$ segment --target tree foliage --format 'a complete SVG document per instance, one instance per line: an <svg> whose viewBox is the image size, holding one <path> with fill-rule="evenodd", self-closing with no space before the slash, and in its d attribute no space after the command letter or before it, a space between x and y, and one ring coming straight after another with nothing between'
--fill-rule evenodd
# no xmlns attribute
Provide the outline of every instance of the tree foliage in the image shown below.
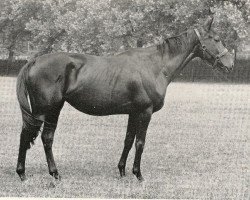
<svg viewBox="0 0 250 200"><path fill-rule="evenodd" d="M37 50L45 53L53 51L69 51L90 53L98 55L115 53L119 50L137 46L138 45L149 45L165 37L176 34L189 28L198 26L202 23L209 13L209 7L215 12L215 26L222 38L228 46L232 46L247 38L249 34L250 14L250 0L181 0L177 1L173 0L80 0L45 0L41 1L33 0L0 0L0 7L1 14L0 21L1 46L11 52L18 49L22 49L27 42Z"/></svg>

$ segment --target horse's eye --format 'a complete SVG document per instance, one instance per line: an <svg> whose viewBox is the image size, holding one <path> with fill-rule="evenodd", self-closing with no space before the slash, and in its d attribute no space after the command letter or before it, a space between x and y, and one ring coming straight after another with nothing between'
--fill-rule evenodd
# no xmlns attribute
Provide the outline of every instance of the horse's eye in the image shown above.
<svg viewBox="0 0 250 200"><path fill-rule="evenodd" d="M219 36L215 36L214 39L216 42L219 42L220 40Z"/></svg>

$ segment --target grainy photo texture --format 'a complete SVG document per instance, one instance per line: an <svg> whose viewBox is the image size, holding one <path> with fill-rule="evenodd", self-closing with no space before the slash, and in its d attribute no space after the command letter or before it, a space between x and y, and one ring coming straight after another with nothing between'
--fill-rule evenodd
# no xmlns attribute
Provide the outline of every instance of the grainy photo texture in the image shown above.
<svg viewBox="0 0 250 200"><path fill-rule="evenodd" d="M29 0L0 0L0 144L0 197L92 198L179 199L225 199L248 200L250 196L250 71L250 0L244 0L163 0Z"/></svg>

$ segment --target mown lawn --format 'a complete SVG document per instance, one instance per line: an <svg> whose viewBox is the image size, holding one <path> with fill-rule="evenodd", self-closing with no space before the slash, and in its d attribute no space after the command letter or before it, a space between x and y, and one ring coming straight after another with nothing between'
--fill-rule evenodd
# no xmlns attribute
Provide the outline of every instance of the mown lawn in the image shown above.
<svg viewBox="0 0 250 200"><path fill-rule="evenodd" d="M249 199L250 171L250 145L249 141L250 131L250 85L234 85L191 83L172 83L168 89L164 108L154 115L149 127L146 141L146 145L142 159L142 172L146 181L140 184L131 173L134 154L134 148L130 153L127 164L127 177L120 179L117 166L123 146L123 141L125 136L127 117L122 115L102 117L94 117L79 112L66 104L62 111L56 133L54 145L54 155L62 180L57 182L49 175L40 136L36 139L36 143L27 154L26 171L29 179L22 183L15 172L21 124L21 118L19 108L15 96L15 78L6 78L0 77L0 197L60 197L125 198L149 198L236 199Z"/></svg>

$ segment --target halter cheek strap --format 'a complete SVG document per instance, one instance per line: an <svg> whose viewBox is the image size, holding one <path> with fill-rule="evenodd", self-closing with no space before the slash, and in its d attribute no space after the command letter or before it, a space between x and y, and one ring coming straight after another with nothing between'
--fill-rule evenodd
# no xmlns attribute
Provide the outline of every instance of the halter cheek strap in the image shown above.
<svg viewBox="0 0 250 200"><path fill-rule="evenodd" d="M204 59L204 54L205 52L209 54L209 55L215 59L215 61L213 65L213 69L214 68L218 65L217 64L221 57L223 57L228 51L225 47L224 51L216 55L208 49L207 49L205 44L204 43L198 30L196 29L194 29L194 30L196 34L199 39L199 43L200 42L202 46L202 51L203 57Z"/></svg>

